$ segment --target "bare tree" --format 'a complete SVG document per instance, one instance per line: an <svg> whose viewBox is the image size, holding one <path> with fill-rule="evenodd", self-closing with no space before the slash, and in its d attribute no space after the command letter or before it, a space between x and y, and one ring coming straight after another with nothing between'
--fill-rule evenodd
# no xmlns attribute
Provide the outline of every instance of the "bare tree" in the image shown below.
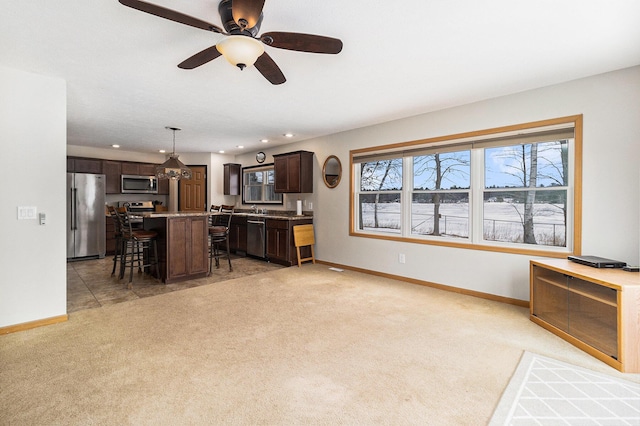
<svg viewBox="0 0 640 426"><path fill-rule="evenodd" d="M554 144L543 144L540 150L539 159L541 166L538 173L541 178L550 180L553 184L565 187L569 186L568 164L569 160L568 147L568 140L562 140ZM566 242L567 208L566 201L559 206L556 204L550 204L555 208L561 208L564 220L564 230L565 232L564 239ZM549 157L553 157L558 149L560 156L560 163L549 160ZM548 151L550 155L546 155Z"/></svg>
<svg viewBox="0 0 640 426"><path fill-rule="evenodd" d="M512 160L505 165L506 169L505 173L515 177L519 187L527 188L522 199L523 205L522 214L517 204L511 204L520 218L523 229L523 242L529 244L537 244L534 229L535 206L537 193L536 189L541 181L551 182L551 185L568 186L568 147L567 140L563 141L527 144L510 147L504 150L500 156ZM562 207L564 217L565 233L566 231L566 203ZM558 149L561 162L553 161L558 155Z"/></svg>
<svg viewBox="0 0 640 426"><path fill-rule="evenodd" d="M414 176L420 176L424 174L427 182L433 182L434 188L422 188L436 190L432 195L432 202L434 207L433 224L433 231L432 235L440 236L440 208L442 200L441 193L437 191L443 189L443 183L447 181L453 182L455 178L462 178L467 181L469 173L467 172L469 166L468 151L464 151L465 154L455 152L448 155L437 153L414 157Z"/></svg>
<svg viewBox="0 0 640 426"><path fill-rule="evenodd" d="M529 244L536 244L536 241L534 231L534 208L536 193L538 161L537 144L531 144L530 160L531 166L529 172L529 178L528 187L530 188L526 193L524 207L523 229L524 233L524 237L523 242Z"/></svg>
<svg viewBox="0 0 640 426"><path fill-rule="evenodd" d="M374 161L376 162L361 163L361 172L360 181L362 190L379 191L392 188L387 188L388 183L402 181L402 159L399 158ZM380 200L380 192L376 192L374 203L374 227L379 228L378 211ZM362 219L362 203L359 203L360 215ZM362 229L363 224L361 219L360 229ZM402 188L393 188L397 190Z"/></svg>

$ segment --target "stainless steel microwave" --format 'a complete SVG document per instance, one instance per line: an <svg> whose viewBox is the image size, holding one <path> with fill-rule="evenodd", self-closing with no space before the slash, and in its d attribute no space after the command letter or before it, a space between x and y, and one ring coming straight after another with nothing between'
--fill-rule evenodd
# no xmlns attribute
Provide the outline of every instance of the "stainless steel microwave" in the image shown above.
<svg viewBox="0 0 640 426"><path fill-rule="evenodd" d="M126 194L137 193L154 194L158 194L158 182L156 176L121 175L121 193Z"/></svg>

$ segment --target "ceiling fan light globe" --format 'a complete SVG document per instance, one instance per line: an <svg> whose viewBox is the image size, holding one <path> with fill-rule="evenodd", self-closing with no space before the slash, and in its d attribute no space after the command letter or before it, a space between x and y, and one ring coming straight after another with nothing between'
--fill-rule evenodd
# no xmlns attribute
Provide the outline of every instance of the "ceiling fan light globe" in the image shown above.
<svg viewBox="0 0 640 426"><path fill-rule="evenodd" d="M253 65L256 61L264 52L264 45L259 41L251 37L239 35L230 35L216 45L217 50L226 58L229 63L242 69L247 66Z"/></svg>

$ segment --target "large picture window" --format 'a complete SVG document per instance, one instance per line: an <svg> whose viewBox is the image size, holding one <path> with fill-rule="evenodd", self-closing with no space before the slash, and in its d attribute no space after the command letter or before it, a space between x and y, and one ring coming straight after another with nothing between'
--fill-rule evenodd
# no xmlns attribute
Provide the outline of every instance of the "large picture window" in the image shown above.
<svg viewBox="0 0 640 426"><path fill-rule="evenodd" d="M352 151L351 160L354 205L351 230L352 235L501 251L529 252L538 254L545 251L558 256L573 252L580 247L580 207L576 201L580 199L581 115L558 119L393 145Z"/></svg>

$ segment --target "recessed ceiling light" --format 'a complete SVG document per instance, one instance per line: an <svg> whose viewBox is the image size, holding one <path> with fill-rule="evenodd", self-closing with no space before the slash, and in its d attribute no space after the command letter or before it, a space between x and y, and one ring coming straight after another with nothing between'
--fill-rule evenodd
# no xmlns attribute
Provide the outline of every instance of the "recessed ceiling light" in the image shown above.
<svg viewBox="0 0 640 426"><path fill-rule="evenodd" d="M286 133L282 136L284 136L288 138L291 138L295 135L291 133Z"/></svg>
<svg viewBox="0 0 640 426"><path fill-rule="evenodd" d="M115 148L119 148L120 146L121 145L113 144L112 147Z"/></svg>
<svg viewBox="0 0 640 426"><path fill-rule="evenodd" d="M217 151L221 154L222 154L226 151L222 150Z"/></svg>
<svg viewBox="0 0 640 426"><path fill-rule="evenodd" d="M161 153L165 153L167 151L163 149L162 149L158 151Z"/></svg>
<svg viewBox="0 0 640 426"><path fill-rule="evenodd" d="M241 145L239 145L235 147L238 147L236 148L242 149L245 147Z"/></svg>
<svg viewBox="0 0 640 426"><path fill-rule="evenodd" d="M261 139L261 142L263 143L267 143L270 141L267 139Z"/></svg>

